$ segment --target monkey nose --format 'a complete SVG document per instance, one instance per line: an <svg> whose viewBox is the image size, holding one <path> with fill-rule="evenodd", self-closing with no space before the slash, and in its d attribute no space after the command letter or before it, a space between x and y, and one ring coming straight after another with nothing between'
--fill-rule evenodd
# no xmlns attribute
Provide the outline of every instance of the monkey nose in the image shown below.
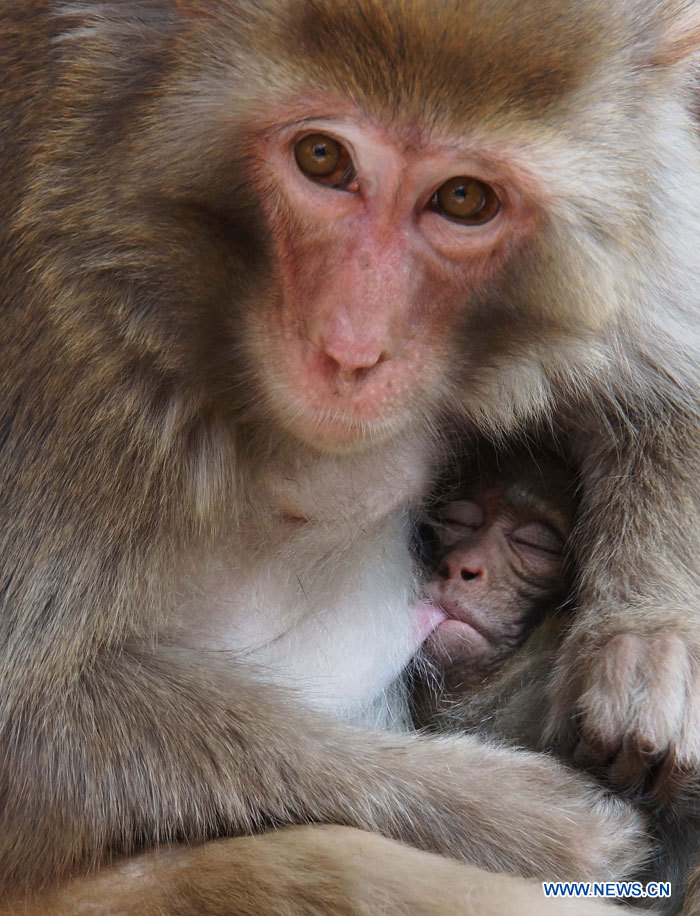
<svg viewBox="0 0 700 916"><path fill-rule="evenodd" d="M340 308L330 315L325 315L311 323L309 336L326 367L327 372L341 379L352 381L360 381L380 365L391 358L393 347L391 334L383 321L376 322L371 314L349 315Z"/></svg>
<svg viewBox="0 0 700 916"><path fill-rule="evenodd" d="M340 377L355 381L360 381L365 377L376 367L388 359L388 353L377 348L356 350L330 347L326 345L323 350L329 368L332 372Z"/></svg>
<svg viewBox="0 0 700 916"><path fill-rule="evenodd" d="M458 562L452 562L448 559L441 564L438 570L438 575L445 580L471 581L482 577L484 571L476 564L466 564Z"/></svg>

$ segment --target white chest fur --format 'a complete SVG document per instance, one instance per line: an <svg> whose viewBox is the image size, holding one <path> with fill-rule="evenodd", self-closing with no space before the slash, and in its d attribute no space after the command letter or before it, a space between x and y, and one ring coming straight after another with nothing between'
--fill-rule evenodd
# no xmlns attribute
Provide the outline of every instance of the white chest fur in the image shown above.
<svg viewBox="0 0 700 916"><path fill-rule="evenodd" d="M317 460L302 466L271 467L262 477L264 494L275 512L260 525L251 519L244 530L215 554L208 556L184 579L183 597L172 619L173 637L182 645L230 653L231 664L245 664L262 680L283 684L305 703L347 719L383 724L392 715L391 706L396 700L393 684L420 644L422 635L415 605L415 573L408 545L406 507L426 486L428 464L422 444L410 442L383 454L379 465L377 455Z"/></svg>

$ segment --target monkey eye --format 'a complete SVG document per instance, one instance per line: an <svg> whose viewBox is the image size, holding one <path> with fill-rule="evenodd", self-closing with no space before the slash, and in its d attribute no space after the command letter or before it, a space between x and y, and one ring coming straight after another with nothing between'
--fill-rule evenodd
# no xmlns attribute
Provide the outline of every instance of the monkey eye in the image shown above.
<svg viewBox="0 0 700 916"><path fill-rule="evenodd" d="M452 545L467 536L470 532L477 531L484 523L484 514L479 504L471 500L459 500L447 504L438 511L432 526L439 541L446 546Z"/></svg>
<svg viewBox="0 0 700 916"><path fill-rule="evenodd" d="M445 523L472 528L477 528L482 526L484 522L484 515L483 511L477 502L473 500L457 500L447 504L438 511L438 518Z"/></svg>
<svg viewBox="0 0 700 916"><path fill-rule="evenodd" d="M467 225L481 225L493 219L500 210L501 203L493 188L478 179L462 176L451 179L438 188L431 200L430 205L433 210L448 219Z"/></svg>
<svg viewBox="0 0 700 916"><path fill-rule="evenodd" d="M358 191L356 172L349 154L345 147L333 138L323 134L309 134L297 141L294 148L296 162L300 170L310 179L338 190L351 191Z"/></svg>
<svg viewBox="0 0 700 916"><path fill-rule="evenodd" d="M525 524L515 529L511 535L511 540L516 545L535 551L558 556L563 552L564 542L561 536L548 523L538 521Z"/></svg>

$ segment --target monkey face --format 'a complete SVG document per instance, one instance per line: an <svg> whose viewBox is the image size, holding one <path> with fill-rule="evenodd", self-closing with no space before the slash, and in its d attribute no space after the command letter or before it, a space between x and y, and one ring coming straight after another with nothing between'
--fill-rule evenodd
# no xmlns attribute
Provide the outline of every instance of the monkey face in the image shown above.
<svg viewBox="0 0 700 916"><path fill-rule="evenodd" d="M553 507L549 512L534 512L531 503L510 503L500 490L492 487L469 498L449 503L440 510L434 527L439 547L438 566L427 586L427 596L447 615L429 639L428 650L438 662L463 669L488 670L522 641L556 596L563 595L565 574L563 556L565 532L559 515Z"/></svg>
<svg viewBox="0 0 700 916"><path fill-rule="evenodd" d="M305 116L266 133L262 142L268 157L259 188L279 266L275 291L251 321L250 340L266 391L281 423L297 435L330 450L356 447L360 441L392 434L435 403L447 386L450 366L457 360L455 330L472 297L504 263L510 251L533 230L533 214L510 166L453 137L419 142L417 125L376 126L362 111L346 108L341 115L330 116L320 105L306 107Z"/></svg>

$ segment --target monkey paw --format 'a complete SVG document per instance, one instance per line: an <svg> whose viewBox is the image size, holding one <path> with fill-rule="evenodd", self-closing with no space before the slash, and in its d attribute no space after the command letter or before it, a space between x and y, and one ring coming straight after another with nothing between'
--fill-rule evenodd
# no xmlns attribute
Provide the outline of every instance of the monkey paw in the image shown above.
<svg viewBox="0 0 700 916"><path fill-rule="evenodd" d="M550 688L551 707L547 738L556 749L580 766L605 770L606 777L616 786L651 792L663 798L675 795L686 783L697 775L700 764L700 664L690 645L677 635L657 633L646 635L619 633L603 641L583 634L574 634L565 645Z"/></svg>

